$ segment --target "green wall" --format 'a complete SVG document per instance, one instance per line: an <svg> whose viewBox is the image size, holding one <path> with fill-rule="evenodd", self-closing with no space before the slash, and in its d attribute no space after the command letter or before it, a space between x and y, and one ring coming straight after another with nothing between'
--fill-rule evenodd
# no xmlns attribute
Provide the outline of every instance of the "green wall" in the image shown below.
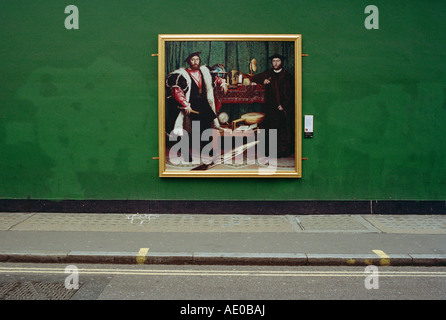
<svg viewBox="0 0 446 320"><path fill-rule="evenodd" d="M340 200L373 199L446 200L446 4L444 0L408 1L236 0L215 1L211 0L80 0L68 1L2 0L0 7L0 199L144 199L151 200L174 199L213 200ZM157 35L170 33L303 34L303 52L310 56L303 58L303 114L314 114L314 139L303 139L303 179L162 179L158 177L158 148L158 103L157 58L150 55L157 52ZM365 7L374 3L379 9L379 30L368 30L364 27ZM71 4L79 8L80 30L65 30L65 7Z"/></svg>

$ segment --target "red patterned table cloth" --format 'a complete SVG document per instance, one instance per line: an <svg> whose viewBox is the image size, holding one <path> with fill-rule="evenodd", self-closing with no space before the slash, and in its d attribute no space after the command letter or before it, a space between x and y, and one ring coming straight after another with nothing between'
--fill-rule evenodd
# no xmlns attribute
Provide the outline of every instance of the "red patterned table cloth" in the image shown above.
<svg viewBox="0 0 446 320"><path fill-rule="evenodd" d="M235 103L244 104L251 104L255 102L264 103L264 96L265 90L259 85L250 85L246 86L240 86L237 88L232 89L232 88L228 90L227 95L219 88L214 91L215 96L218 110L222 104L237 104Z"/></svg>

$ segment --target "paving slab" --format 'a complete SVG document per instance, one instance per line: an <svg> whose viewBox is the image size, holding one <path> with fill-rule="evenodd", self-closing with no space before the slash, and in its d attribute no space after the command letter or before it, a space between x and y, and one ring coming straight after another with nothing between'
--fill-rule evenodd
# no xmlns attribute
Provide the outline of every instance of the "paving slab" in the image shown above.
<svg viewBox="0 0 446 320"><path fill-rule="evenodd" d="M378 215L374 216L366 216L365 219L370 223L383 232L388 233L432 234L446 234L446 216L437 215L435 216L413 215L401 215L395 216Z"/></svg>
<svg viewBox="0 0 446 320"><path fill-rule="evenodd" d="M227 264L350 265L385 264L394 265L446 265L446 216L436 215L385 216L381 215L223 215L183 214L179 215L159 214L130 214L28 213L0 213L0 262L18 262L109 263L190 264Z"/></svg>

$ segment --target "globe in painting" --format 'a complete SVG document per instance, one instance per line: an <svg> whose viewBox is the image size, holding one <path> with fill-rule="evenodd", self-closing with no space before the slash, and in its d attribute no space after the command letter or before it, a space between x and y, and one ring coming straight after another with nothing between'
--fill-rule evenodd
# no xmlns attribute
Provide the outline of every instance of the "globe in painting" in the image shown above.
<svg viewBox="0 0 446 320"><path fill-rule="evenodd" d="M217 64L211 67L212 71L212 73L217 75L218 77L223 78L226 76L227 72L226 72L223 64Z"/></svg>

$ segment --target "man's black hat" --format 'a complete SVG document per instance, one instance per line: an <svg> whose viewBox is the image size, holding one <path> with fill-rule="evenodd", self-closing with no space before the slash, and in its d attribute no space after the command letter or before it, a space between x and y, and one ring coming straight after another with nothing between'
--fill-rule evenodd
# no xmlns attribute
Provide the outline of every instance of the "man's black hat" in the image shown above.
<svg viewBox="0 0 446 320"><path fill-rule="evenodd" d="M281 59L282 63L286 58L286 57L276 53L277 54L275 54L270 57L269 56L269 60L271 60L275 58L277 58Z"/></svg>
<svg viewBox="0 0 446 320"><path fill-rule="evenodd" d="M191 54L186 58L185 62L189 63L189 61L192 57L196 56L200 57L201 52L195 52Z"/></svg>

